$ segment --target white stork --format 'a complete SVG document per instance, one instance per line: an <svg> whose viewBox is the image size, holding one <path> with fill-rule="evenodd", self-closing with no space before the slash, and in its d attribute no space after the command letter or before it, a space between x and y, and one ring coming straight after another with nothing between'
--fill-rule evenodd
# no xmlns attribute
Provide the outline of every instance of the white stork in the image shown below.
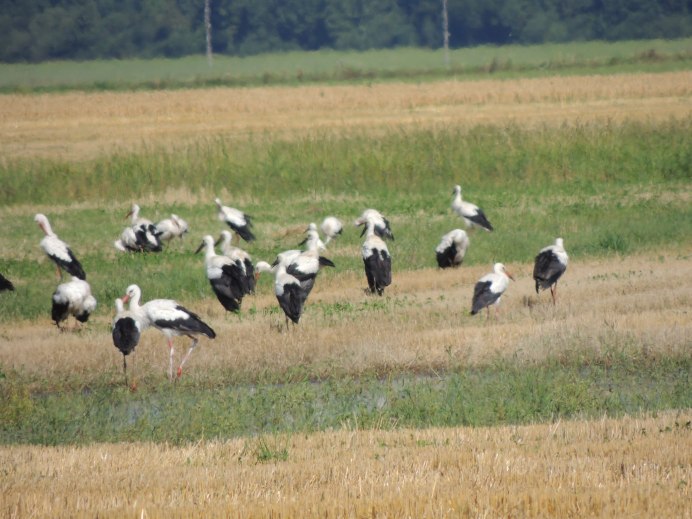
<svg viewBox="0 0 692 519"><path fill-rule="evenodd" d="M256 264L255 268L258 275L263 272L270 272L274 273L274 287L275 293L278 303L285 315L287 331L289 327L289 318L294 324L298 324L309 292L305 288L299 279L287 272L285 263L277 263L271 267L267 262L261 261Z"/></svg>
<svg viewBox="0 0 692 519"><path fill-rule="evenodd" d="M155 224L155 228L160 235L159 237L162 242L168 242L177 237L182 239L184 235L188 232L189 226L187 222L176 214L171 214L171 217L162 220Z"/></svg>
<svg viewBox="0 0 692 519"><path fill-rule="evenodd" d="M374 209L365 209L360 217L354 221L354 226L364 226L363 230L360 235L361 237L365 234L368 222L372 222L374 226L374 231L380 238L394 240L394 236L391 229L389 221L378 211Z"/></svg>
<svg viewBox="0 0 692 519"><path fill-rule="evenodd" d="M297 254L292 251L286 251L277 256L276 265L280 264L286 266L286 272L299 280L307 298L314 285L316 277L321 267L326 266L335 267L334 263L329 259L320 255L320 246L324 247L315 228L313 229L308 228L308 237L306 241L307 249Z"/></svg>
<svg viewBox="0 0 692 519"><path fill-rule="evenodd" d="M142 224L137 226L127 227L123 231L119 239L114 242L114 246L119 250L126 252L162 252L162 244L160 239L161 233L153 224Z"/></svg>
<svg viewBox="0 0 692 519"><path fill-rule="evenodd" d="M251 217L245 213L237 209L222 205L221 199L217 198L215 200L218 210L218 219L226 224L243 239L248 242L255 240L255 237L251 230L252 226Z"/></svg>
<svg viewBox="0 0 692 519"><path fill-rule="evenodd" d="M232 245L232 235L231 231L223 230L215 245L220 244L222 254L234 261L239 261L243 272L246 289L245 294L254 294L256 278L254 274L254 268L251 257L246 251L238 247Z"/></svg>
<svg viewBox="0 0 692 519"><path fill-rule="evenodd" d="M474 204L462 200L461 189L459 185L454 185L453 195L454 195L451 206L454 212L456 212L464 221L468 229L469 228L479 227L491 232L494 228L490 223L481 209Z"/></svg>
<svg viewBox="0 0 692 519"><path fill-rule="evenodd" d="M541 249L535 259L535 263L533 273L533 278L535 282L536 293L538 294L540 290L550 288L554 305L556 301L557 283L566 270L569 261L569 257L564 248L563 238L557 238L554 244Z"/></svg>
<svg viewBox="0 0 692 519"><path fill-rule="evenodd" d="M4 276L5 275L0 274L0 291L12 291L16 290L12 282Z"/></svg>
<svg viewBox="0 0 692 519"><path fill-rule="evenodd" d="M438 265L440 268L457 267L462 264L469 244L469 239L467 233L463 230L459 229L455 229L442 236L441 241L435 250Z"/></svg>
<svg viewBox="0 0 692 519"><path fill-rule="evenodd" d="M248 292L247 281L242 262L230 258L223 255L217 255L214 249L214 239L206 234L196 253L205 248L205 265L207 278L218 300L227 311L239 312L243 296Z"/></svg>
<svg viewBox="0 0 692 519"><path fill-rule="evenodd" d="M97 303L91 292L91 288L87 282L73 275L71 281L58 285L52 297L52 303L51 316L57 327L62 330L60 323L66 320L70 314L73 316L81 323L87 322L91 313L95 310Z"/></svg>
<svg viewBox="0 0 692 519"><path fill-rule="evenodd" d="M495 305L495 314L497 318L498 306L502 296L508 287L510 279L514 280L514 277L508 272L502 263L494 263L493 272L485 275L475 284L472 305L471 315L475 315L484 308L487 308L487 315L489 318L491 305Z"/></svg>
<svg viewBox="0 0 692 519"><path fill-rule="evenodd" d="M45 235L40 244L49 259L56 264L59 278L63 278L61 269L66 271L71 275L86 281L86 274L82 266L66 243L59 239L57 235L53 232L49 222L45 215L39 213L35 215L34 219L43 231Z"/></svg>
<svg viewBox="0 0 692 519"><path fill-rule="evenodd" d="M116 313L112 326L112 339L115 346L123 355L123 367L126 387L128 385L126 356L133 352L139 341L142 333L146 327L143 321L134 313L124 309L124 304L122 298L115 299ZM133 389L137 386L133 385Z"/></svg>
<svg viewBox="0 0 692 519"><path fill-rule="evenodd" d="M391 284L392 278L391 261L392 259L385 242L376 233L375 221L370 220L365 224L366 238L362 246L362 256L370 293L376 293L381 296L385 288Z"/></svg>
<svg viewBox="0 0 692 519"><path fill-rule="evenodd" d="M331 240L336 238L342 234L343 230L343 225L341 221L337 218L333 216L327 216L322 222L320 228L325 237L324 244L327 245Z"/></svg>
<svg viewBox="0 0 692 519"><path fill-rule="evenodd" d="M178 379L182 374L183 366L198 343L198 335L204 335L211 339L216 337L214 330L201 320L199 316L185 308L175 301L166 299L158 299L152 300L140 306L141 290L137 285L130 285L122 299L125 304L129 301L129 310L146 326L153 326L162 332L166 338L169 349L169 378L173 381L173 362L174 354L173 337L183 335L192 339L191 345L183 358L177 371Z"/></svg>

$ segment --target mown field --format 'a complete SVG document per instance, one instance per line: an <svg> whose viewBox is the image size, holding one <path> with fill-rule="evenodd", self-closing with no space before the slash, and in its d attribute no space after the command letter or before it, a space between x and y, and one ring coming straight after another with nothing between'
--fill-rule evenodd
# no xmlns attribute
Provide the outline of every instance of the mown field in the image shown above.
<svg viewBox="0 0 692 519"><path fill-rule="evenodd" d="M359 516L685 516L690 495L692 431L691 349L692 266L690 71L445 82L133 92L0 95L0 271L15 282L17 292L0 294L0 439L2 510L6 516ZM321 272L299 327L286 333L269 278L261 277L256 295L245 299L240 316L224 314L204 277L203 258L192 254L204 234L219 234L213 202L215 195L255 216L257 241L246 247L256 261L297 245L307 224L334 213L348 225L326 253L338 267ZM144 298L172 297L199 313L218 332L215 341L203 340L179 383L168 383L165 339L154 330L146 332L129 364L137 392L123 385L122 359L109 338L114 300L134 281L142 286ZM56 285L55 272L38 246L41 235L32 218L41 210L82 261L100 306L84 329L60 333L50 321L50 296ZM365 295L358 231L349 224L367 207L378 207L393 223L394 282L382 298ZM154 221L175 212L190 221L190 235L158 255L124 256L112 248L133 201ZM465 266L451 272L435 269L434 249L442 234L462 224L449 209L452 185L461 183L466 197L484 208L497 231L473 234ZM548 294L535 295L531 278L533 256L557 236L563 236L571 261L554 307ZM515 276L495 321L468 315L473 285L496 261L504 261ZM177 356L187 344L176 339Z"/></svg>

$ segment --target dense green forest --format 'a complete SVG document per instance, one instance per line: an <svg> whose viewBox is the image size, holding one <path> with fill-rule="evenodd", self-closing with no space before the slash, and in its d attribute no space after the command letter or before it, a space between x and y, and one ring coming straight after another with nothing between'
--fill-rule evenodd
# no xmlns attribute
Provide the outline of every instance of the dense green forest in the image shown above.
<svg viewBox="0 0 692 519"><path fill-rule="evenodd" d="M148 57L174 57L205 52L204 0L0 0L0 61L8 62L74 59ZM270 51L295 50L314 50L322 48L361 50L402 46L442 47L442 0L209 0L211 9L212 43L214 52L241 56ZM611 41L624 39L688 37L692 34L692 1L682 0L448 0L450 46L458 47L485 44L534 43L600 39Z"/></svg>

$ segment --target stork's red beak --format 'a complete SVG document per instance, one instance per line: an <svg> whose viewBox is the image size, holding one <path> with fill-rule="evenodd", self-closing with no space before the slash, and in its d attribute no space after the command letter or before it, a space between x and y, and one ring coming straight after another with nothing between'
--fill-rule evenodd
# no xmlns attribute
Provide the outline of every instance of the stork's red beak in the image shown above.
<svg viewBox="0 0 692 519"><path fill-rule="evenodd" d="M130 298L131 297L127 294L121 298L121 299L123 303L124 304L128 302Z"/></svg>
<svg viewBox="0 0 692 519"><path fill-rule="evenodd" d="M506 275L513 281L515 281L515 279L511 273L506 271L505 270Z"/></svg>

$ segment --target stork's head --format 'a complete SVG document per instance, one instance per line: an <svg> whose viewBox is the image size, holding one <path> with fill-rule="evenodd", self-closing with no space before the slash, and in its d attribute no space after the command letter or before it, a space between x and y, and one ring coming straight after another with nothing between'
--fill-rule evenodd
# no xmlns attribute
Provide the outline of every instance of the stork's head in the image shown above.
<svg viewBox="0 0 692 519"><path fill-rule="evenodd" d="M214 249L214 241L211 235L205 235L201 243L195 252L195 254L199 253L202 249L206 248L206 252L209 253L213 253Z"/></svg>
<svg viewBox="0 0 692 519"><path fill-rule="evenodd" d="M124 304L130 301L134 301L138 302L141 295L141 291L138 285L134 284L127 287L126 294L121 298Z"/></svg>
<svg viewBox="0 0 692 519"><path fill-rule="evenodd" d="M515 280L511 273L507 271L505 266L501 263L496 263L494 266L493 271L497 274L502 274L506 275L509 279L514 280Z"/></svg>
<svg viewBox="0 0 692 519"><path fill-rule="evenodd" d="M38 226L42 229L45 234L49 234L50 230L50 226L47 218L44 214L40 213L37 213L34 218L35 222L37 222Z"/></svg>
<svg viewBox="0 0 692 519"><path fill-rule="evenodd" d="M264 261L260 261L256 263L254 268L255 276L255 280L259 279L260 275L267 272L269 273L273 272L273 268L268 262Z"/></svg>
<svg viewBox="0 0 692 519"><path fill-rule="evenodd" d="M461 194L461 189L460 185L455 185L453 188L452 194L456 196Z"/></svg>

